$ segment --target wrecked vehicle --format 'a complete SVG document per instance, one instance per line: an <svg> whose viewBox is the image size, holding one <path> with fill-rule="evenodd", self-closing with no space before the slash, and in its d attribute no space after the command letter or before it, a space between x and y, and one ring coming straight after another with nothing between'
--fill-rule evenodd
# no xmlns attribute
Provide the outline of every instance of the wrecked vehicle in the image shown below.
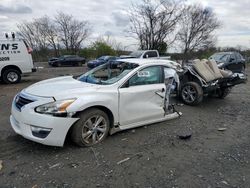
<svg viewBox="0 0 250 188"><path fill-rule="evenodd" d="M115 66L113 66L109 63L99 66L84 74L78 77L68 76L45 80L32 85L26 88L16 95L13 101L10 119L11 125L15 132L30 140L47 145L58 146L63 146L66 136L69 135L76 144L80 146L90 146L101 142L109 133L112 134L118 131L172 119L178 117L182 114L176 111L169 101L170 90L175 88L175 83L179 83L177 72L181 70L177 63L167 60L145 59L122 59L116 61Z"/></svg>
<svg viewBox="0 0 250 188"><path fill-rule="evenodd" d="M232 71L224 69L219 69L217 63L212 60L203 60L194 60L193 63L187 65L183 67L184 71L179 74L180 84L177 92L178 94L185 104L192 105L196 105L203 101L203 95L216 95L220 98L225 98L229 94L232 87L239 84L246 82L247 78L244 72L238 73L233 73Z"/></svg>

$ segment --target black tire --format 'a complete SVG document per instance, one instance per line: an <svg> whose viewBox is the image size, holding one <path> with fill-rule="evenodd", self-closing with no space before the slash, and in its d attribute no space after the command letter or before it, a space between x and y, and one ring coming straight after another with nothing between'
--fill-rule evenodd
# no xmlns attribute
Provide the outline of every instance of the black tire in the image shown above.
<svg viewBox="0 0 250 188"><path fill-rule="evenodd" d="M217 89L217 94L218 98L223 99L228 95L230 94L231 88L219 88L221 89Z"/></svg>
<svg viewBox="0 0 250 188"><path fill-rule="evenodd" d="M81 67L82 66L82 62L78 62L77 65L77 66Z"/></svg>
<svg viewBox="0 0 250 188"><path fill-rule="evenodd" d="M2 75L2 79L4 83L8 84L12 84L19 83L21 79L21 72L15 69L8 69L4 71Z"/></svg>
<svg viewBox="0 0 250 188"><path fill-rule="evenodd" d="M184 84L181 89L180 96L184 103L188 105L196 105L200 103L203 99L203 92L202 88L198 83L194 82L188 82Z"/></svg>
<svg viewBox="0 0 250 188"><path fill-rule="evenodd" d="M99 143L105 139L109 132L110 125L110 121L107 114L101 110L100 110L96 108L91 108L79 114L79 120L73 125L71 134L71 138L73 142L82 147L87 146L92 146ZM94 124L93 122L94 118L98 118L98 117L102 117L104 119L97 125L100 125L100 127L95 127L88 125L87 126L87 122L92 122L90 123ZM98 136L96 138L100 140L93 141L95 133ZM104 132L99 131L98 128L100 129L105 129L105 131L103 130ZM85 137L83 137L83 133L86 133ZM93 142L88 142L88 139L92 141ZM102 125L104 127L106 128L101 128ZM100 133L99 135L97 134Z"/></svg>
<svg viewBox="0 0 250 188"><path fill-rule="evenodd" d="M57 67L61 67L62 65L59 61L56 65Z"/></svg>

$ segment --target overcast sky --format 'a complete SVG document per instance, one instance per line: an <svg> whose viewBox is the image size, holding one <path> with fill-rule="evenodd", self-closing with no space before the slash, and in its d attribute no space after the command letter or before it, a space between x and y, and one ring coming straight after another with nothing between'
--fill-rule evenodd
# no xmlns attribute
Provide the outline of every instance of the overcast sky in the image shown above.
<svg viewBox="0 0 250 188"><path fill-rule="evenodd" d="M124 46L128 46L129 50L135 48L135 43L134 39L126 37L125 27L128 25L128 20L126 14L126 8L128 8L131 2L138 2L134 0L62 0L0 0L0 33L3 37L4 32L16 31L16 24L24 20L29 20L40 17L46 14L47 15L53 17L57 11L62 11L66 13L71 14L78 19L88 20L91 24L93 28L93 33L91 37L93 39L102 35L109 34L113 36L117 41L122 42ZM217 42L217 46L235 46L240 45L250 48L250 0L240 0L236 1L230 0L186 0L190 3L199 3L213 9L222 23L223 24L221 29L217 31L218 40Z"/></svg>

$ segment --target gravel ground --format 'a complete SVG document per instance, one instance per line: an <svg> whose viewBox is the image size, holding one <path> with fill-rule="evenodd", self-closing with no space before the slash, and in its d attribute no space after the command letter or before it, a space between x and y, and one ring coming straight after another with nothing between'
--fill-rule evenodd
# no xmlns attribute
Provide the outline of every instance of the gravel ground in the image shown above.
<svg viewBox="0 0 250 188"><path fill-rule="evenodd" d="M250 115L250 83L235 86L230 95L223 100L215 98L206 98L201 105L194 107L184 105L176 107L184 114L181 118L121 132L106 138L104 142L90 148L79 148L69 141L66 142L65 147L61 148L46 146L29 141L14 133L10 126L9 118L12 99L16 93L31 84L44 79L69 74L76 75L86 71L86 67L48 68L45 63L37 63L36 66L44 66L44 68L28 77L23 78L21 84L11 85L0 84L0 187L23 187L27 188L72 187L150 187L154 188L163 187L196 187L200 188L219 187L250 187ZM177 135L179 131L188 130L192 131L192 137L188 140L180 140ZM223 131L218 131L218 128L227 128Z"/></svg>

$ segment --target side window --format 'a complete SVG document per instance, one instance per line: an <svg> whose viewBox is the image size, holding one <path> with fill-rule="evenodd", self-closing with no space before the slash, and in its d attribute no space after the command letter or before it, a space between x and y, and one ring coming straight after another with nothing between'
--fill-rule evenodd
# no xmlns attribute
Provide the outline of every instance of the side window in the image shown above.
<svg viewBox="0 0 250 188"><path fill-rule="evenodd" d="M149 57L157 57L157 52L156 51L153 51L149 52Z"/></svg>
<svg viewBox="0 0 250 188"><path fill-rule="evenodd" d="M149 56L149 52L146 52L143 56L143 58L148 58Z"/></svg>
<svg viewBox="0 0 250 188"><path fill-rule="evenodd" d="M238 53L236 53L237 60L242 60L244 58Z"/></svg>
<svg viewBox="0 0 250 188"><path fill-rule="evenodd" d="M137 72L134 76L130 78L128 82L129 86L145 85L154 84L163 83L162 76L162 70L160 66L153 66L141 70Z"/></svg>
<svg viewBox="0 0 250 188"><path fill-rule="evenodd" d="M150 52L146 52L143 57L144 58L148 58L157 57L157 52L155 51L148 51Z"/></svg>
<svg viewBox="0 0 250 188"><path fill-rule="evenodd" d="M230 58L230 62L235 62L236 60L236 54L231 54Z"/></svg>

